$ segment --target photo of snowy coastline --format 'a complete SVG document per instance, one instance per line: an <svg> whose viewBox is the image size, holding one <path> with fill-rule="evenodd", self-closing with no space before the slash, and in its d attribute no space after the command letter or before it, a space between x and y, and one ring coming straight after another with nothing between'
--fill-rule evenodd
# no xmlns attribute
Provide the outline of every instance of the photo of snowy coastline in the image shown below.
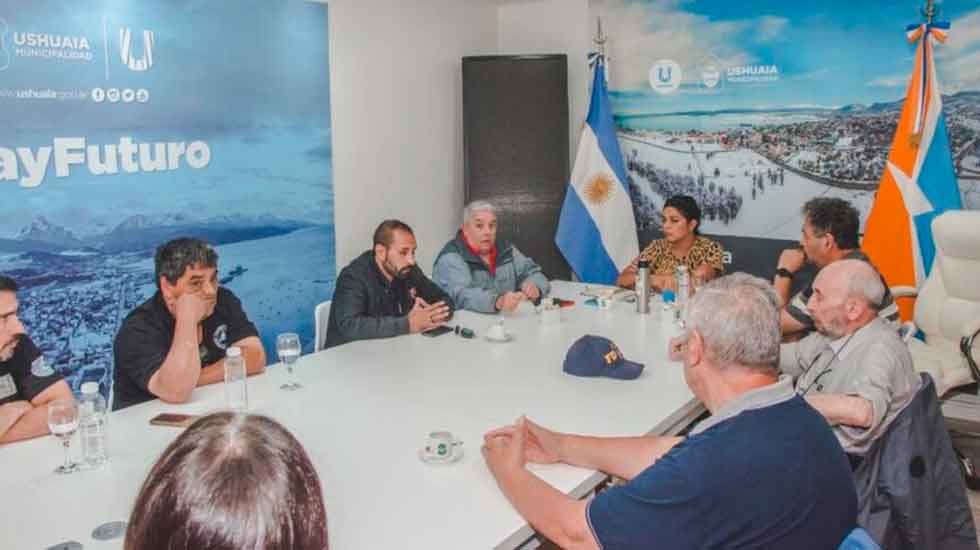
<svg viewBox="0 0 980 550"><path fill-rule="evenodd" d="M917 3L894 3L873 13L857 12L841 0L819 5L759 2L758 11L716 0L685 4L654 0L590 0L591 15L602 20L609 63L609 88L640 235L652 238L659 234L660 214L665 199L679 193L694 195L703 209L702 231L708 235L787 241L799 239L802 204L813 197L839 197L849 201L860 211L863 227L888 156L914 60L914 49L903 40L902 27L918 20ZM953 22L949 42L936 47L936 61L948 131L964 208L980 209L980 34L971 31L980 23L980 9L966 0L948 0L941 4L942 15ZM761 15L746 19L747 12Z"/></svg>
<svg viewBox="0 0 980 550"><path fill-rule="evenodd" d="M3 15L11 33L44 37L50 51L15 48L0 81L0 269L19 283L20 319L51 365L66 377L76 393L83 382L96 381L107 396L112 379L114 338L125 315L156 293L153 255L158 246L175 237L198 237L212 244L219 255L218 281L236 294L259 331L270 363L277 363L275 341L280 332L298 332L305 352L313 351L314 307L332 296L336 279L329 82L327 5L295 0L189 1L176 10L172 2L158 1L100 11L47 0L40 0ZM148 34L136 46L116 40L118 29L144 29ZM259 11L292 23L288 27L271 27L253 14ZM120 51L143 61L134 69L121 63ZM144 90L138 94L100 95L95 90ZM23 90L46 90L54 93L24 94ZM263 36L263 47L256 49L255 36Z"/></svg>

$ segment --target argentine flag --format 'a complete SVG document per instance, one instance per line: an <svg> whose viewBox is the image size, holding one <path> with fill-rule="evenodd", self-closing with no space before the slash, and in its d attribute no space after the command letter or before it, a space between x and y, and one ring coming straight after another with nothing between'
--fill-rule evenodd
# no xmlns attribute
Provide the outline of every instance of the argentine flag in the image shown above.
<svg viewBox="0 0 980 550"><path fill-rule="evenodd" d="M631 200L626 183L626 172L619 147L607 92L603 57L599 56L595 65L590 106L580 141L572 175L561 211L555 242L579 279L590 283L613 284L619 273L639 254L636 227Z"/></svg>

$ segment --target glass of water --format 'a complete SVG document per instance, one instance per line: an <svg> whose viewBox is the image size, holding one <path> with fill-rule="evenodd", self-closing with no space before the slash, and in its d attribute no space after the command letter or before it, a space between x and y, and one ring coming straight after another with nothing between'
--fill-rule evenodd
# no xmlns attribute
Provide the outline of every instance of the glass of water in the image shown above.
<svg viewBox="0 0 980 550"><path fill-rule="evenodd" d="M66 474L75 472L79 466L71 461L70 452L71 440L78 428L79 422L78 407L74 400L55 400L48 405L48 425L51 433L60 440L64 450L64 463L54 471L60 474Z"/></svg>
<svg viewBox="0 0 980 550"><path fill-rule="evenodd" d="M301 352L300 340L297 334L293 333L284 333L277 336L277 351L280 361L286 365L288 374L288 381L281 386L281 389L290 391L302 388L295 375L294 365L300 356Z"/></svg>

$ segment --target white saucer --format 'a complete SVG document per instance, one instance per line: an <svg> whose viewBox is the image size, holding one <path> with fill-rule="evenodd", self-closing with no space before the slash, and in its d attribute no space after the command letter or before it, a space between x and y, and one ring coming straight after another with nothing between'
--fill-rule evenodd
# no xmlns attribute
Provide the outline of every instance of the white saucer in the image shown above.
<svg viewBox="0 0 980 550"><path fill-rule="evenodd" d="M417 449L417 453L418 457L423 463L431 465L446 465L456 463L463 457L464 453L463 446L461 441L454 442L452 455L447 459L444 460L432 458L425 453L425 447Z"/></svg>
<svg viewBox="0 0 980 550"><path fill-rule="evenodd" d="M496 343L505 343L514 339L513 335L509 333L505 333L504 338L493 338L488 334L484 336L484 339L489 342Z"/></svg>

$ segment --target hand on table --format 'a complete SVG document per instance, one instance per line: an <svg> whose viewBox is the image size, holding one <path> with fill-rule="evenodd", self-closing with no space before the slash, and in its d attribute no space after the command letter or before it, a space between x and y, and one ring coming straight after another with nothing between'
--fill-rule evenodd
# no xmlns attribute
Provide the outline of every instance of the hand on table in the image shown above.
<svg viewBox="0 0 980 550"><path fill-rule="evenodd" d="M521 291L529 300L536 301L541 297L541 293L540 289L536 286L534 282L528 280L523 283L521 287Z"/></svg>
<svg viewBox="0 0 980 550"><path fill-rule="evenodd" d="M512 444L523 449L522 458L520 464L522 468L526 461L545 464L558 462L560 458L559 449L560 444L558 434L542 427L522 416L512 425L506 426L492 430L484 436L485 448L493 444L496 439L505 440L496 442L497 445Z"/></svg>
<svg viewBox="0 0 980 550"><path fill-rule="evenodd" d="M507 292L507 293L500 295L497 299L495 303L496 308L500 311L514 311L522 301L528 297L522 292Z"/></svg>
<svg viewBox="0 0 980 550"><path fill-rule="evenodd" d="M414 306L408 315L409 325L409 331L412 333L423 332L441 325L448 319L451 313L448 306L443 302L438 302L431 305L421 298L416 297Z"/></svg>

